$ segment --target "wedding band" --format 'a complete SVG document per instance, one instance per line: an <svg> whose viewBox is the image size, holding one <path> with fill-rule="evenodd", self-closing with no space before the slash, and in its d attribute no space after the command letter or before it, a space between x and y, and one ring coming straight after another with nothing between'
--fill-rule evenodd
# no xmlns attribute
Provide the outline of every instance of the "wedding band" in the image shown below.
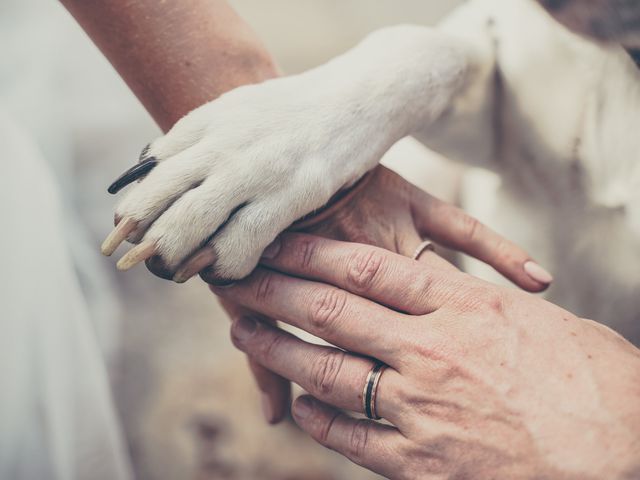
<svg viewBox="0 0 640 480"><path fill-rule="evenodd" d="M412 256L410 257L414 260L418 260L424 251L433 251L435 250L435 246L432 241L428 240L424 240L426 241L421 242L415 250Z"/></svg>
<svg viewBox="0 0 640 480"><path fill-rule="evenodd" d="M381 418L377 413L376 406L377 388L378 390L379 381L386 366L383 362L377 361L370 371L367 377L363 391L363 411L366 417L373 420L380 420Z"/></svg>

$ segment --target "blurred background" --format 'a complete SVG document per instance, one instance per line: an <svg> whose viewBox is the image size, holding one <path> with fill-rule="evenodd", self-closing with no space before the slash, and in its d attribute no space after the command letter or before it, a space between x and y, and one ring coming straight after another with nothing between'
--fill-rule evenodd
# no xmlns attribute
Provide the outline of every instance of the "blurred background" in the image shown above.
<svg viewBox="0 0 640 480"><path fill-rule="evenodd" d="M262 419L259 396L242 356L233 350L228 338L228 320L203 284L194 280L179 286L153 277L142 267L117 275L113 260L99 256L99 244L110 229L115 198L106 193L107 184L134 161L145 144L161 133L140 104L62 6L52 0L1 0L0 5L0 140L3 150L0 196L4 225L0 246L12 276L0 279L0 298L3 305L0 378L20 388L2 393L0 417L0 465L14 454L28 456L46 450L52 458L42 460L42 477L55 470L65 479L65 461L82 454L91 439L84 436L104 435L104 450L89 451L80 461L94 461L97 478L125 478L130 475L143 480L196 479L361 479L374 477L311 442L290 422L270 428ZM352 46L367 33L382 26L408 22L433 25L459 1L390 0L230 0L264 40L287 74L317 65ZM418 146L406 141L392 150L386 161L409 178L445 198L453 197L459 172ZM41 419L27 418L29 398L37 398L46 406ZM47 435L24 434L26 423L43 420ZM25 478L20 470L0 471L1 479ZM429 185L427 171L438 171L438 184ZM96 354L99 348L107 365L108 377ZM75 392L71 398L63 390L67 385ZM54 248L66 253L54 259ZM15 453L26 445L32 450Z"/></svg>

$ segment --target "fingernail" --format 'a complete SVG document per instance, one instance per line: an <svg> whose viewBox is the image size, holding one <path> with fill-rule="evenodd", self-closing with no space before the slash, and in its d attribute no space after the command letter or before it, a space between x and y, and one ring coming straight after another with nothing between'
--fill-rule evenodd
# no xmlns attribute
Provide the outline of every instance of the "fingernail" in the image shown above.
<svg viewBox="0 0 640 480"><path fill-rule="evenodd" d="M546 270L534 261L529 261L524 264L524 269L527 274L533 279L541 283L548 284L553 281L553 276Z"/></svg>
<svg viewBox="0 0 640 480"><path fill-rule="evenodd" d="M300 419L304 419L308 417L311 413L313 408L311 401L308 397L301 397L293 404L293 415Z"/></svg>
<svg viewBox="0 0 640 480"><path fill-rule="evenodd" d="M212 292L221 295L227 290L229 290L237 284L234 281L226 283L220 284L209 283L209 287ZM207 281L206 278L205 281Z"/></svg>
<svg viewBox="0 0 640 480"><path fill-rule="evenodd" d="M275 421L275 411L271 402L271 398L267 393L263 393L261 397L261 405L263 413L265 419L269 424L273 424Z"/></svg>
<svg viewBox="0 0 640 480"><path fill-rule="evenodd" d="M252 336L255 332L257 328L257 323L252 319L248 317L241 317L233 324L233 334L236 339L240 341L245 341Z"/></svg>
<svg viewBox="0 0 640 480"><path fill-rule="evenodd" d="M281 247L281 243L279 238L276 238L269 246L268 245L264 251L263 250L262 258L271 259L273 259L279 252Z"/></svg>

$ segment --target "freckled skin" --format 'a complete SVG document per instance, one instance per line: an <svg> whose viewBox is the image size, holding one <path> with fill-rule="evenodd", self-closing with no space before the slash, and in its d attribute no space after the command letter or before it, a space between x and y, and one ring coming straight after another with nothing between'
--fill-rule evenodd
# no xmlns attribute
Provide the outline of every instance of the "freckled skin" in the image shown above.
<svg viewBox="0 0 640 480"><path fill-rule="evenodd" d="M258 82L278 75L277 67L261 42L248 26L226 2L219 0L182 0L178 2L159 2L152 0L61 0L65 6L109 60L162 129L166 131L179 119L193 109L231 89L245 84Z"/></svg>

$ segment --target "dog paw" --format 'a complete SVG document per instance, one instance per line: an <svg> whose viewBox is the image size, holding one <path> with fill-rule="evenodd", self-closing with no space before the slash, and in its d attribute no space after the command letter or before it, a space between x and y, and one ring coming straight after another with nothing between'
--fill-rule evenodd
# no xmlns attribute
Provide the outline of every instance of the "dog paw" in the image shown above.
<svg viewBox="0 0 640 480"><path fill-rule="evenodd" d="M140 181L132 186L116 207L116 227L103 244L103 252L110 256L124 239L138 244L120 259L118 267L125 270L152 257L153 272L181 282L207 267L214 269L215 277L221 280L236 280L248 275L256 265L263 250L281 232L299 218L324 205L336 191L353 183L378 162L381 148L363 134L362 122L355 122L348 99L328 87L321 77L303 74L238 88L195 110L182 119L165 135L152 142L143 152L140 164L126 173L111 186L110 191L116 191L139 177Z"/></svg>

